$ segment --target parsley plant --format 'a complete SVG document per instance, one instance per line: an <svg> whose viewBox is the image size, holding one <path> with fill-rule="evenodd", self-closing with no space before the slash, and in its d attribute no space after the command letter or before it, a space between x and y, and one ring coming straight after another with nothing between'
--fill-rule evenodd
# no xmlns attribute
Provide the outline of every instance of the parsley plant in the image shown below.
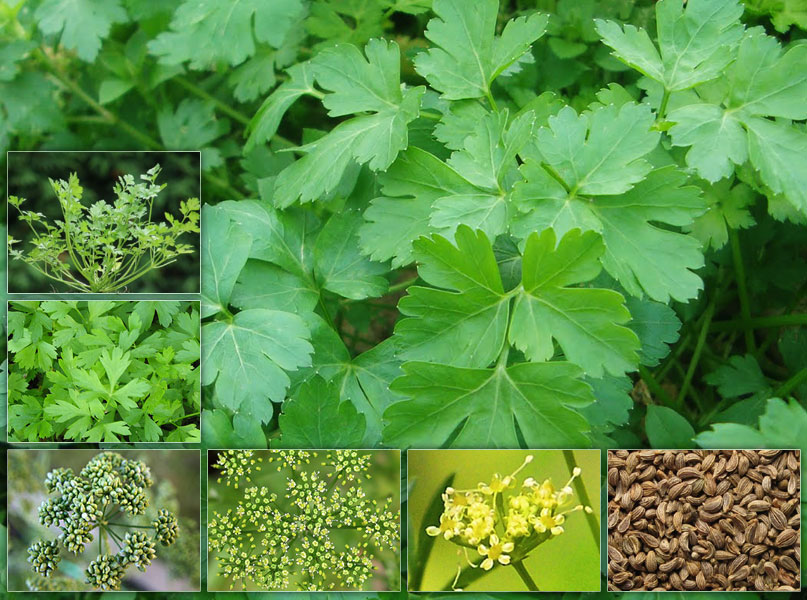
<svg viewBox="0 0 807 600"><path fill-rule="evenodd" d="M9 254L12 258L24 261L42 274L72 289L85 292L106 293L125 290L126 286L152 270L161 268L173 262L180 256L194 251L192 246L177 242L182 234L199 232L199 199L190 198L180 203L181 218L176 218L169 213L165 214L166 223L152 223L153 201L167 184L155 184L161 170L159 164L151 168L136 181L133 175L122 175L113 188L116 198L114 202L98 201L88 208L81 203L83 191L75 172L66 180L50 180L50 184L58 200L63 219L50 224L42 213L20 208L26 200L15 196L9 196L9 204L19 211L20 217L32 230L31 249L27 251L11 248L17 240L8 237Z"/></svg>

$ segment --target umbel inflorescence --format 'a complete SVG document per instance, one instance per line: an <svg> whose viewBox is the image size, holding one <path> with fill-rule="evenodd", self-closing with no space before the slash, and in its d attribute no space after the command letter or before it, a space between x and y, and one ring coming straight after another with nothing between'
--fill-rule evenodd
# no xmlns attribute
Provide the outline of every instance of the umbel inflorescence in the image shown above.
<svg viewBox="0 0 807 600"><path fill-rule="evenodd" d="M124 523L123 519L144 515L149 503L147 491L153 484L148 466L143 461L127 459L115 452L104 452L91 459L77 476L71 468L57 468L48 473L44 482L48 492L53 495L44 500L39 509L39 521L46 526L55 526L62 531L56 540L37 540L28 548L29 560L34 572L49 578L57 569L62 556L62 549L77 555L83 553L98 535L98 555L86 568L86 582L100 590L118 590L128 567L132 565L144 572L155 558L158 544L167 546L175 542L179 534L177 518L167 510L160 510L156 518L150 524Z"/></svg>
<svg viewBox="0 0 807 600"><path fill-rule="evenodd" d="M63 218L51 224L43 213L20 208L26 199L9 196L9 204L20 212L20 218L33 232L30 247L24 251L11 248L18 240L8 237L9 254L12 258L22 260L43 275L70 288L85 292L114 292L122 289L148 272L168 265L182 255L194 252L193 246L177 241L182 234L199 232L199 199L190 198L180 203L181 219L165 213L166 222L152 222L153 203L166 184L155 184L161 170L157 164L136 181L133 175L122 175L113 188L116 198L113 202L98 201L88 207L81 203L83 190L76 174L71 174L67 180L50 180L51 186L58 199Z"/></svg>
<svg viewBox="0 0 807 600"><path fill-rule="evenodd" d="M581 469L575 466L569 480L558 490L549 478L540 481L528 476L519 487L517 476L534 458L529 454L520 467L508 476L494 474L489 483L480 482L475 488L460 490L449 487L442 493L444 509L438 524L427 527L426 533L431 536L441 536L447 540L462 547L466 565L470 568L488 571L496 567L520 563L541 543L563 534L567 515L579 511L593 512L590 507L573 503L572 481L581 474ZM460 563L452 588L456 590L463 569Z"/></svg>
<svg viewBox="0 0 807 600"><path fill-rule="evenodd" d="M208 530L210 551L215 553L219 574L230 581L230 590L238 584L244 589L359 590L368 582L385 558L394 559L396 571L400 533L399 529L400 513L393 496L377 497L367 485L374 473L373 454L356 450L308 451L270 451L229 450L219 452L215 468L222 472L218 482L239 491L237 505L213 511ZM283 486L260 485L264 481L277 481L277 471L286 475Z"/></svg>

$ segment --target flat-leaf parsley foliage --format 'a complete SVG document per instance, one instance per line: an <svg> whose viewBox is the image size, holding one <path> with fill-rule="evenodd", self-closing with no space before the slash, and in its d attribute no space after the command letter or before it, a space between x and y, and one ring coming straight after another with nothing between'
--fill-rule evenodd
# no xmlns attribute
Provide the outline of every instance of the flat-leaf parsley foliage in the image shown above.
<svg viewBox="0 0 807 600"><path fill-rule="evenodd" d="M199 442L200 383L199 366L200 355L198 303L167 301L118 302L117 301L25 301L9 303L9 441L154 442Z"/></svg>
<svg viewBox="0 0 807 600"><path fill-rule="evenodd" d="M204 415L212 447L379 446L647 445L660 442L659 431L697 439L714 425L756 427L772 397L787 403L807 400L804 302L807 237L805 96L804 3L800 0L621 0L518 0L247 1L29 0L23 10L7 12L0 29L0 146L27 149L201 149L205 195L203 257Z"/></svg>
<svg viewBox="0 0 807 600"><path fill-rule="evenodd" d="M394 451L331 450L327 451L289 450L262 451L242 450L224 450L210 456L213 468L219 471L211 503L208 533L211 560L216 562L216 583L211 583L211 589L240 587L245 590L329 590L396 589L400 548L400 509L394 489L399 487L398 453Z"/></svg>

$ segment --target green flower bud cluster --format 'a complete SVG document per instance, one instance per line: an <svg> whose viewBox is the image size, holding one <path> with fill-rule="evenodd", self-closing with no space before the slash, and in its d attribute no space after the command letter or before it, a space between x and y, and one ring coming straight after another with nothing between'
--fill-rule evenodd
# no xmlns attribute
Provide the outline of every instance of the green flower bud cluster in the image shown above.
<svg viewBox="0 0 807 600"><path fill-rule="evenodd" d="M251 475L253 470L260 471L259 458L254 458L254 451L250 450L228 450L219 452L217 463L213 465L213 468L220 470L222 476L217 479L219 484L224 480L228 486L231 485L237 490L242 481L251 482Z"/></svg>
<svg viewBox="0 0 807 600"><path fill-rule="evenodd" d="M397 554L400 541L400 512L394 507L392 498L376 498L369 496L361 483L368 480L373 464L372 454L348 450L323 453L296 451L228 451L219 452L218 464L237 465L235 469L261 462L276 463L288 473L283 484L272 472L260 475L283 492L273 494L267 485L251 486L244 489L235 506L218 511L213 500L208 528L209 548L218 564L218 573L230 581L230 590L238 583L243 590L359 590L372 577L381 561L376 559L383 552Z"/></svg>
<svg viewBox="0 0 807 600"><path fill-rule="evenodd" d="M159 511L157 517L152 524L156 531L156 538L162 545L167 546L173 544L176 540L179 534L179 526L177 518L173 514L164 509Z"/></svg>
<svg viewBox="0 0 807 600"><path fill-rule="evenodd" d="M369 469L371 458L370 454L360 452L355 450L339 450L330 452L326 455L326 459L335 470L337 475L337 479L344 482L359 481L362 477L370 479Z"/></svg>
<svg viewBox="0 0 807 600"><path fill-rule="evenodd" d="M134 564L139 570L145 572L148 567L156 556L156 544L147 534L141 531L125 533L123 548L120 548L118 555L122 565Z"/></svg>
<svg viewBox="0 0 807 600"><path fill-rule="evenodd" d="M163 508L149 525L128 524L121 521L126 515L135 516L144 514L149 504L147 490L154 484L148 467L143 461L128 459L115 452L104 452L93 457L77 476L71 469L59 468L50 471L45 478L45 489L55 497L46 498L39 507L39 521L46 526L56 526L62 531L56 541L35 541L28 550L33 571L47 577L56 569L61 546L75 554L83 553L88 545L98 536L99 556L86 568L86 582L101 590L117 590L128 566L133 565L143 572L155 560L157 541L166 546L174 543L179 535L179 526L176 516ZM113 542L118 545L117 553L113 553Z"/></svg>
<svg viewBox="0 0 807 600"><path fill-rule="evenodd" d="M119 590L125 570L125 566L121 562L118 556L109 554L100 555L93 561L88 566L86 570L86 582L90 584L94 587L103 590Z"/></svg>
<svg viewBox="0 0 807 600"><path fill-rule="evenodd" d="M28 549L28 560L32 565L32 570L36 573L49 577L52 572L56 570L58 564L61 559L59 544L55 541L49 541L39 540L33 544Z"/></svg>
<svg viewBox="0 0 807 600"><path fill-rule="evenodd" d="M269 463L278 462L277 470L280 471L287 468L293 470L297 470L302 467L311 463L311 460L318 457L318 453L304 450L275 450L265 459Z"/></svg>

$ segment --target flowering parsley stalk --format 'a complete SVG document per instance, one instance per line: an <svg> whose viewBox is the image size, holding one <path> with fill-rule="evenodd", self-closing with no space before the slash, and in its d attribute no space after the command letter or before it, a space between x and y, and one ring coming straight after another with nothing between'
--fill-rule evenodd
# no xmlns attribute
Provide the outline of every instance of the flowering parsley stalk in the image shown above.
<svg viewBox="0 0 807 600"><path fill-rule="evenodd" d="M98 556L88 564L85 574L87 583L100 590L118 590L129 565L144 572L156 556L157 543L167 546L175 542L179 534L177 518L167 510L161 510L150 524L124 523L121 518L144 515L149 503L146 491L153 483L148 466L141 461L127 459L114 452L104 452L91 459L77 476L70 468L57 468L46 474L45 485L48 492L55 495L44 500L39 509L39 519L44 526L57 526L62 532L55 541L37 540L27 549L33 572L48 578L58 569L62 548L76 555L81 554L94 539L93 531L98 533ZM113 552L113 541L118 551Z"/></svg>
<svg viewBox="0 0 807 600"><path fill-rule="evenodd" d="M520 467L508 476L494 475L489 483L480 483L473 489L457 490L449 486L442 495L444 509L438 524L425 528L429 536L439 536L461 547L467 564L464 570L461 563L450 588L456 591L461 580L467 583L486 571L512 565L531 591L537 591L537 587L522 563L538 545L563 534L567 515L581 511L592 512L591 507L573 503L572 483L581 473L581 469L575 466L569 480L558 490L548 478L540 482L532 477L527 477L519 487L517 476L534 458L529 454Z"/></svg>
<svg viewBox="0 0 807 600"><path fill-rule="evenodd" d="M181 220L165 212L166 222L155 223L151 221L154 200L166 186L155 183L160 171L159 163L140 176L139 183L131 174L120 177L114 187L116 198L111 204L101 200L86 208L81 201L83 190L76 174L72 173L67 180L48 180L59 201L63 219L50 224L43 213L20 209L26 199L9 196L9 204L19 211L21 220L33 231L32 248L26 252L11 248L18 240L8 236L9 255L28 264L43 275L78 291L100 293L121 290L150 271L171 264L181 255L194 252L193 246L177 242L184 233L199 232L199 199L191 198L180 203Z"/></svg>

